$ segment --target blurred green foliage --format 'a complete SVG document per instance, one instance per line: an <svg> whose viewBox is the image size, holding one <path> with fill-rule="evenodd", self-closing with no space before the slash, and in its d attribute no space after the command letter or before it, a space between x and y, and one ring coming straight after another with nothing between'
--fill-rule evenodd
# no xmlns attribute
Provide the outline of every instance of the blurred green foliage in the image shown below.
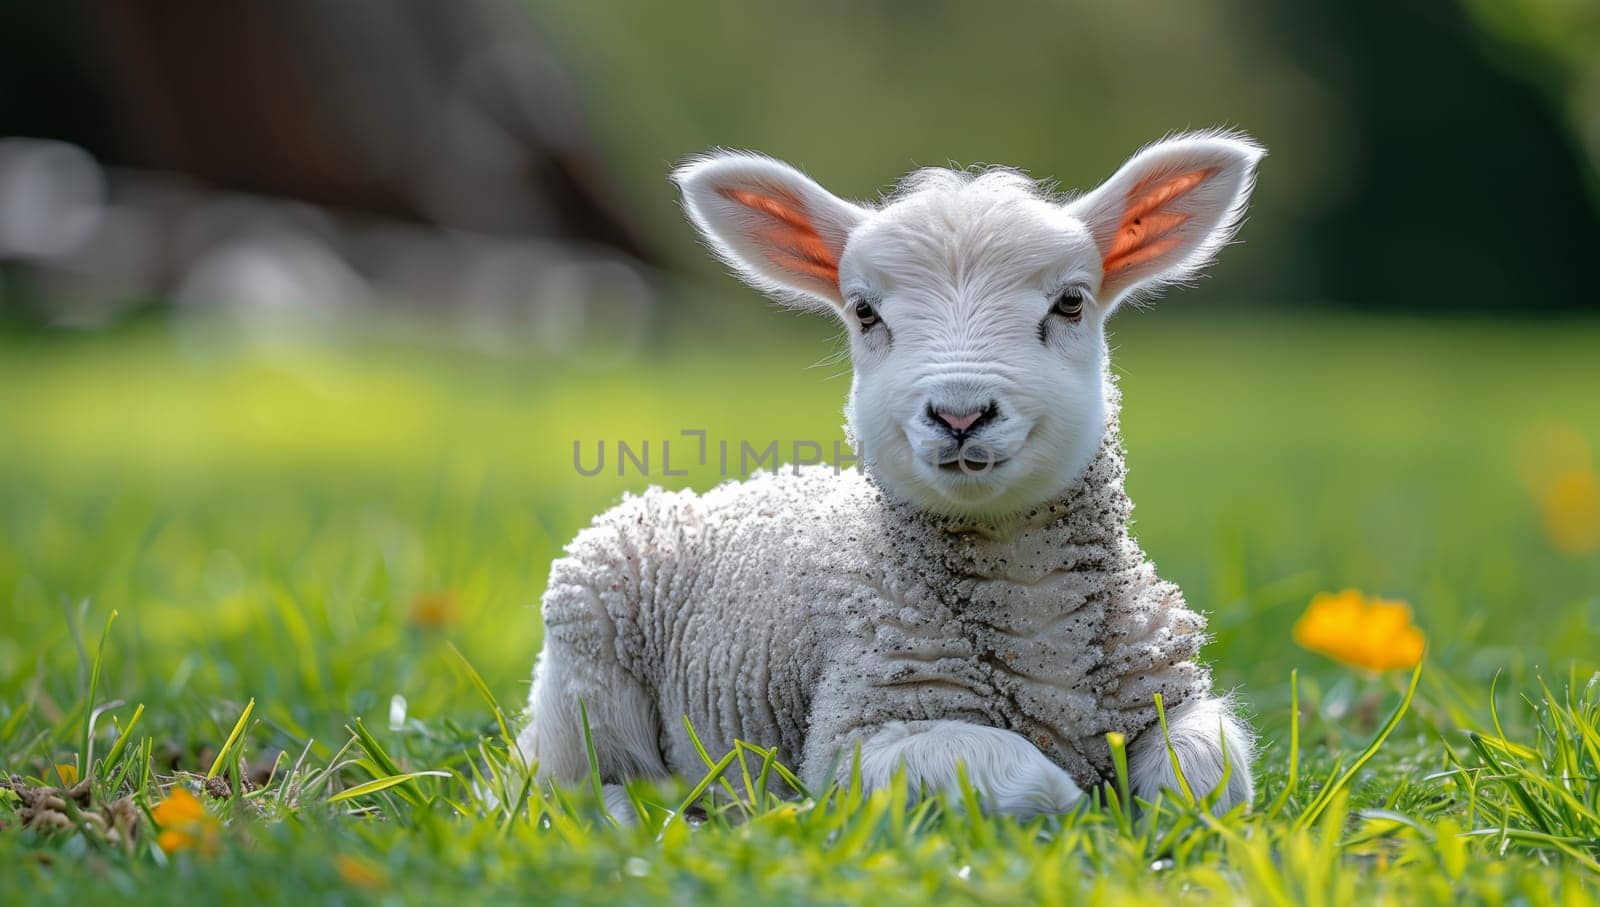
<svg viewBox="0 0 1600 907"><path fill-rule="evenodd" d="M1379 310L1452 310L1496 314L1600 306L1585 261L1600 242L1600 144L1591 139L1600 106L1592 75L1552 81L1555 72L1589 73L1600 52L1590 0L1522 0L1509 4L1439 2L1216 0L1098 3L1028 0L1003 6L947 0L925 3L572 3L530 0L529 6L578 81L626 207L668 242L681 261L707 268L682 226L664 176L678 159L714 146L753 148L796 163L840 195L870 198L914 167L1005 163L1078 189L1091 188L1139 146L1176 130L1224 126L1246 129L1270 149L1239 248L1231 248L1194 294L1195 304L1335 304Z"/></svg>
<svg viewBox="0 0 1600 907"><path fill-rule="evenodd" d="M1502 68L1534 83L1553 100L1578 137L1592 165L1588 173L1591 193L1600 198L1600 4L1582 0L1466 0L1465 5L1475 20L1499 45L1496 57Z"/></svg>

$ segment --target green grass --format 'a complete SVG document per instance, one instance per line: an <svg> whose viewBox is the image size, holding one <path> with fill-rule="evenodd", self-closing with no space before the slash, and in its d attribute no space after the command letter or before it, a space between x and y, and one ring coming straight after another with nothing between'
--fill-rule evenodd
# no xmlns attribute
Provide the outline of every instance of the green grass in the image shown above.
<svg viewBox="0 0 1600 907"><path fill-rule="evenodd" d="M838 363L807 369L832 351L825 328L785 316L735 320L687 310L704 340L675 339L621 364L480 355L436 341L377 336L252 346L151 325L106 335L0 335L0 764L22 793L0 793L0 862L10 896L31 904L63 900L482 901L519 897L572 903L957 901L1054 903L1248 899L1257 903L1585 902L1600 893L1600 759L1600 558L1562 553L1546 538L1528 484L1554 428L1600 447L1600 326L1310 320L1211 321L1156 312L1123 318L1116 336L1139 537L1165 574L1211 615L1218 683L1238 689L1263 736L1255 810L1217 820L1174 800L1133 812L1122 801L1026 824L982 817L960 803L905 804L906 792L818 791L798 805L767 794L780 771L758 746L706 755L721 777L636 793L651 819L638 829L613 826L590 790L530 791L503 740L515 727L541 631L536 606L549 562L568 537L642 478L575 474L572 441L654 441L701 428L713 439L834 441L847 382ZM1414 698L1399 674L1370 679L1293 645L1288 630L1314 592L1351 586L1412 602L1430 649ZM216 848L161 855L147 813L176 778L195 786L210 776ZM49 829L22 816L62 763L89 779ZM704 487L717 481L714 463L659 482ZM689 802L706 811L689 822L673 810ZM1368 748L1405 704L1381 747Z"/></svg>

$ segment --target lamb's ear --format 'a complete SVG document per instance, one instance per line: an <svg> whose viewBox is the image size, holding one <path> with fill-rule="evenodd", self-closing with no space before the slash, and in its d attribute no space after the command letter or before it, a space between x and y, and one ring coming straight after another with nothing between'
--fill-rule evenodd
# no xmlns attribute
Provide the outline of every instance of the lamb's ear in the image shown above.
<svg viewBox="0 0 1600 907"><path fill-rule="evenodd" d="M1110 306L1134 289L1188 278L1204 267L1233 234L1242 218L1253 184L1256 165L1266 152L1248 136L1234 133L1193 133L1163 140L1137 151L1110 179L1089 194L1069 203L1068 210L1088 225L1100 252L1103 275L1099 299Z"/></svg>
<svg viewBox="0 0 1600 907"><path fill-rule="evenodd" d="M672 178L681 189L688 216L704 237L711 250L753 286L782 301L810 305L820 300L836 310L843 305L839 284L839 262L850 232L868 213L863 208L840 199L788 164L760 155L743 152L720 152L688 162L675 171Z"/></svg>

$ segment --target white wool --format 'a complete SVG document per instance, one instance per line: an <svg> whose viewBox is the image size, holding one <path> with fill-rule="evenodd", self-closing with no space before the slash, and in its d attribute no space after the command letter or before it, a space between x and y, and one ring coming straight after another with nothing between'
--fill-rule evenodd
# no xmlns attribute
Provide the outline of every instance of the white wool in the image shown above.
<svg viewBox="0 0 1600 907"><path fill-rule="evenodd" d="M699 772L704 765L683 724L686 717L708 750L721 754L738 738L773 747L813 785L848 770L857 752L868 785L884 784L897 768L930 789L951 789L961 765L992 808L1021 814L1064 809L1113 770L1106 734L1126 736L1135 791L1145 798L1178 786L1166 742L1198 795L1223 786L1219 809L1250 800L1250 735L1197 660L1205 623L1157 573L1129 534L1117 396L1107 365L1104 323L1122 298L1195 273L1231 235L1241 217L1261 150L1239 136L1210 133L1173 138L1142 150L1099 189L1067 201L1012 170L914 172L877 207L843 201L784 163L748 153L717 153L678 171L688 213L716 254L759 289L839 316L850 332L854 380L846 416L867 474L821 467L767 473L698 494L652 489L599 516L554 565L543 605L547 632L520 746L546 778L573 782L588 773L581 718L586 712L603 781ZM1168 706L1168 736L1156 728L1156 693Z"/></svg>
<svg viewBox="0 0 1600 907"><path fill-rule="evenodd" d="M548 645L567 648L578 657L617 662L664 723L636 739L672 772L691 772L703 765L680 721L687 716L706 747L720 754L738 738L773 746L815 781L849 747L887 722L956 719L1016 730L1086 787L1107 779L1111 766L1105 733L1139 736L1155 721L1155 692L1172 708L1209 691L1209 675L1193 661L1203 640L1203 618L1186 608L1178 588L1161 580L1128 533L1120 444L1113 433L1077 487L1059 499L1001 525L933 517L889 498L863 474L820 466L766 473L701 494L652 490L629 498L579 535L554 567L544 605ZM611 690L568 691L586 699L592 725ZM647 755L617 753L619 768L651 762Z"/></svg>

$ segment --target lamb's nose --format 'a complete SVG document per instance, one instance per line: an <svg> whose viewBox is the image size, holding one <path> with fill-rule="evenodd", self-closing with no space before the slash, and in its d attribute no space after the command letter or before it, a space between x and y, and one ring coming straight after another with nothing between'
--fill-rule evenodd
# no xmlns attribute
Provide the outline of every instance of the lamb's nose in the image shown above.
<svg viewBox="0 0 1600 907"><path fill-rule="evenodd" d="M977 410L962 414L958 414L942 410L935 412L936 418L944 423L954 431L959 432L966 431L983 416L983 411Z"/></svg>
<svg viewBox="0 0 1600 907"><path fill-rule="evenodd" d="M998 415L998 405L991 400L985 407L965 412L958 412L946 409L939 409L930 403L926 415L936 424L944 426L952 436L959 440L964 440Z"/></svg>

